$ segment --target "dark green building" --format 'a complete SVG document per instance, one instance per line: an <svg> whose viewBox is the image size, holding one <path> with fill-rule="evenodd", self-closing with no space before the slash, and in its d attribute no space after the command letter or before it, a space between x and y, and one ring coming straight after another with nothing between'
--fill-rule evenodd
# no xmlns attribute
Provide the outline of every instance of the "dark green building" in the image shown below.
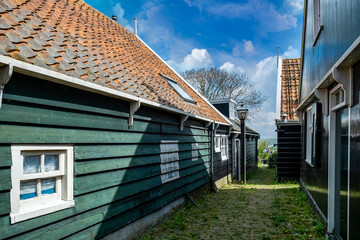
<svg viewBox="0 0 360 240"><path fill-rule="evenodd" d="M32 0L28 1L2 1L0 15L0 191L0 239L95 239L105 237L116 239L127 239L133 237L183 203L186 196L210 186L214 167L212 163L213 137L215 125L227 131L231 124L204 98L199 94L144 43L135 35L82 1L72 0L49 1Z"/></svg>

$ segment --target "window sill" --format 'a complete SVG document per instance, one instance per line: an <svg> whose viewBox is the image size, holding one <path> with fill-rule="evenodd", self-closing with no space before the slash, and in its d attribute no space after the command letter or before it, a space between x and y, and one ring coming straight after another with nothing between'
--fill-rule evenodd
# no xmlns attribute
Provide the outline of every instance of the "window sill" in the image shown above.
<svg viewBox="0 0 360 240"><path fill-rule="evenodd" d="M224 156L221 157L222 161L228 160L228 157L222 157Z"/></svg>
<svg viewBox="0 0 360 240"><path fill-rule="evenodd" d="M214 148L214 152L216 153L221 152L221 149Z"/></svg>
<svg viewBox="0 0 360 240"><path fill-rule="evenodd" d="M314 167L311 162L310 160L306 159L305 161L309 166Z"/></svg>
<svg viewBox="0 0 360 240"><path fill-rule="evenodd" d="M12 224L30 219L34 218L51 213L61 210L69 208L76 206L75 205L74 201L73 201L54 200L46 203L36 204L30 207L25 208L20 206L20 212L15 214L10 213L11 224Z"/></svg>

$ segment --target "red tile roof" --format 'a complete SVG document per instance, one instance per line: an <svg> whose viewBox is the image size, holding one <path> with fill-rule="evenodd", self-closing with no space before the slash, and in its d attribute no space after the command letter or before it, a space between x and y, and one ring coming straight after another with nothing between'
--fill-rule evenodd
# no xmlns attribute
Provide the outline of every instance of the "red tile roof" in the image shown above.
<svg viewBox="0 0 360 240"><path fill-rule="evenodd" d="M299 104L299 96L300 70L300 57L295 59L283 59L282 62L281 85L281 114L287 114L287 120L297 120L299 119L295 112L295 111Z"/></svg>
<svg viewBox="0 0 360 240"><path fill-rule="evenodd" d="M120 25L81 0L0 0L0 54L48 69L124 92L148 100L188 112L195 115L226 123L225 119L195 92L173 71L144 44L134 35ZM163 74L175 80L197 103L196 105L187 102L175 92L168 82L161 77L159 73Z"/></svg>

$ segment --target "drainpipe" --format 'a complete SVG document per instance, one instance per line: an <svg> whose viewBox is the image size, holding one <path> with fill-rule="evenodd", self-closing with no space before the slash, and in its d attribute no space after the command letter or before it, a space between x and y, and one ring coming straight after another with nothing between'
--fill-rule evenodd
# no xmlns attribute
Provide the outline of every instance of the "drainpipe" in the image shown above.
<svg viewBox="0 0 360 240"><path fill-rule="evenodd" d="M214 146L214 134L215 128L215 124L214 121L211 125L211 129L210 133L211 139L210 144L211 142L210 152L211 150L210 159L210 169L211 167L210 175L210 179L211 189L215 191L214 187L213 186L213 162Z"/></svg>

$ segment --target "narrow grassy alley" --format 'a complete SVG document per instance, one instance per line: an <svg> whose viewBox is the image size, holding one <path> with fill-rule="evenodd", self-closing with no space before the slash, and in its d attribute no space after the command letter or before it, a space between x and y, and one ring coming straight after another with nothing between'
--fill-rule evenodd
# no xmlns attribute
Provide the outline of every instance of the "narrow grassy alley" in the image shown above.
<svg viewBox="0 0 360 240"><path fill-rule="evenodd" d="M247 185L241 185L234 183L223 187L216 193L206 193L200 198L196 200L196 205L189 203L177 212L160 226L152 228L141 239L264 239L324 239L323 225L308 204L306 200L306 196L300 189L299 184L295 183L285 183L279 184L274 181L274 170L264 166L259 168L250 175Z"/></svg>

